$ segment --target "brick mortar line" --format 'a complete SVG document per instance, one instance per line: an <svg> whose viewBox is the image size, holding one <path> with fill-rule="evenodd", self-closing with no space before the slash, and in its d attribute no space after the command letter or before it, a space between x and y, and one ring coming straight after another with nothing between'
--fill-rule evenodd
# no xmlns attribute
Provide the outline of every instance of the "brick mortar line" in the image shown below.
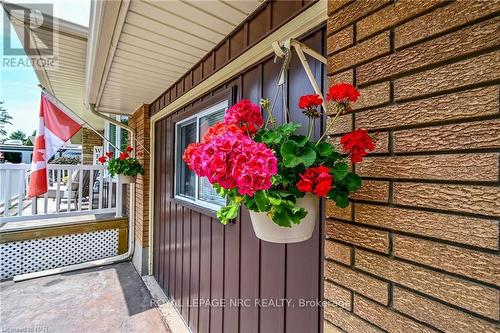
<svg viewBox="0 0 500 333"><path fill-rule="evenodd" d="M455 305L439 299L431 295L429 295L419 291L400 284L394 283L398 288L403 289L409 292L416 294L421 297L426 298L430 300L458 311L469 315L478 319L483 320L494 325L498 325L498 321L494 319L478 314L467 309L462 308Z"/></svg>
<svg viewBox="0 0 500 333"><path fill-rule="evenodd" d="M428 294L419 291L411 288L395 281L393 281L375 274L358 267L350 267L344 264L338 263L343 266L359 273L362 273L375 279L381 281L388 283L388 284L393 283L395 287L403 288L417 294L460 311L465 312L475 317L497 324L498 322L497 320L490 318L461 307L452 304ZM420 265L413 262L404 261L399 258L394 258L393 260L404 262L427 269L434 272L441 273L433 268L423 267ZM356 251L358 249L374 254L382 255L387 258L391 258L386 255L384 255L372 250L368 250L360 247L355 246ZM479 285L483 285L483 283L478 283L475 281L471 281L462 277L459 278ZM374 302L383 305L385 308L389 307L377 301L370 298ZM483 286L498 290L498 287L492 288L487 285ZM447 272L444 274L449 275L449 273ZM352 289L346 288L350 290Z"/></svg>
<svg viewBox="0 0 500 333"><path fill-rule="evenodd" d="M356 317L366 324L375 328L385 333L389 333L389 332L382 328L370 322L366 319L360 316L353 311L349 311L344 309L340 307L337 307L341 309L341 311L345 311L349 313L353 316ZM324 319L331 323L331 321L326 318ZM353 305L353 309L354 311L354 307ZM335 324L334 326L336 326Z"/></svg>
<svg viewBox="0 0 500 333"><path fill-rule="evenodd" d="M404 45L398 48L395 48L395 51L400 51L431 40L434 39L445 36L452 33L456 32L464 28L486 21L496 17L500 13L500 9L497 12L486 15L467 22L467 23L456 26L423 38ZM438 7L433 9L438 9ZM394 27L396 28L400 26Z"/></svg>
<svg viewBox="0 0 500 333"><path fill-rule="evenodd" d="M493 53L500 50L500 44L492 47L488 47L483 49L458 56L453 56L441 61L430 64L425 65L421 67L410 69L412 70L407 70L384 77L378 78L374 80L365 82L359 85L360 89L361 88L390 80L396 80L416 74L446 66L447 65L454 64L466 60L470 60L486 54ZM396 54L394 53L390 53L388 54L384 54L368 61L353 66L345 69L342 71L350 69L354 67L358 67L391 54ZM335 73L333 72L328 74L334 75L339 74L339 72ZM492 81L499 81L497 79ZM422 97L416 98L421 99Z"/></svg>
<svg viewBox="0 0 500 333"><path fill-rule="evenodd" d="M442 3L437 3L433 6L410 17L404 20L393 25L388 26L386 27L382 30L376 31L360 39L359 42L362 42L371 38L372 38L379 33L380 33L387 30L394 30L399 27L415 19L426 15L438 9L447 5L451 4L451 2L440 2ZM379 9L380 10L384 8Z"/></svg>
<svg viewBox="0 0 500 333"><path fill-rule="evenodd" d="M416 206L385 202L378 201L374 201L359 199L350 199L350 203L358 203L367 204L375 206L383 206L397 208L436 213L448 215L469 217L483 219L493 220L497 221L499 220L498 216L481 214L472 213L468 212L456 211L434 208Z"/></svg>
<svg viewBox="0 0 500 333"><path fill-rule="evenodd" d="M354 247L355 250L359 250L367 252L384 257L390 259L394 261L400 262L422 268L432 272L437 273L443 274L447 276L485 287L495 290L500 290L500 287L494 284L480 280L475 279L452 272L430 266L406 259L399 257L393 256L389 254L378 252L372 249L366 248L362 246L356 245L340 240L335 240L344 245L348 245ZM325 261L332 262L343 266L351 269L358 272L361 272L377 279L388 283L401 284L396 281L390 280L381 276L375 274L358 267L359 266L349 266L341 262L330 259L325 258Z"/></svg>
<svg viewBox="0 0 500 333"><path fill-rule="evenodd" d="M324 321L327 321L329 323L341 332L344 333L348 333L342 329L338 326L336 325L326 318L324 318Z"/></svg>
<svg viewBox="0 0 500 333"><path fill-rule="evenodd" d="M395 80L412 75L434 69L465 60L467 60L500 50L500 45L496 45L468 53L457 56L452 56L440 61L407 70L404 70L400 72L368 81L361 84L358 86L361 88L390 80ZM368 59L339 70L329 72L327 67L327 75L330 76L336 75L353 68L359 67L390 55L397 54L397 52L388 51Z"/></svg>
<svg viewBox="0 0 500 333"><path fill-rule="evenodd" d="M353 25L364 19L393 4L392 0L379 8L375 10L372 10L366 13L362 16L346 25L340 27L335 30L332 30L329 34L328 30L328 26L327 24L326 33L325 32L326 38L327 38L337 33L350 25ZM337 13L355 3L355 1L351 2L351 3L347 4L343 7L334 13L328 15L327 23L334 15L335 14L339 14ZM356 38L355 40L354 39L356 45Z"/></svg>
<svg viewBox="0 0 500 333"><path fill-rule="evenodd" d="M426 184L447 185L474 186L497 187L500 185L498 181L483 181L455 180L436 179L418 178L395 178L387 177L365 176L361 177L366 180L389 181L393 180L394 182L417 183Z"/></svg>
<svg viewBox="0 0 500 333"><path fill-rule="evenodd" d="M452 241L414 233L391 229L369 224L353 221L349 221L333 218L327 218L328 221L334 222L348 224L350 225L388 233L391 232L397 236L404 236L408 237L415 238L445 245L448 245L465 249L480 252L485 254L498 255L500 254L500 250L498 248L497 250L488 248L484 248L467 244ZM340 239L334 238L329 236L325 236L326 240L335 242L350 246L357 246L365 249L365 247L360 246L349 243ZM381 254L382 252L371 250L375 253Z"/></svg>
<svg viewBox="0 0 500 333"><path fill-rule="evenodd" d="M435 327L430 324L415 318L409 315L399 311L391 305L392 306L384 306L386 309L395 313L398 314L404 318L410 319L410 320L420 324L433 330L442 333L440 332L445 333L445 331L443 331ZM360 294L360 297L367 299L370 301L374 301L373 300L367 297Z"/></svg>

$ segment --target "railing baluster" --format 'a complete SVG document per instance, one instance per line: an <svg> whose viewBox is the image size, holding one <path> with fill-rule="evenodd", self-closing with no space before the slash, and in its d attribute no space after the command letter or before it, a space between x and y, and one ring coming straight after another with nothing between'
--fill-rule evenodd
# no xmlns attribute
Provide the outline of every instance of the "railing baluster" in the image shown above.
<svg viewBox="0 0 500 333"><path fill-rule="evenodd" d="M103 173L105 173L101 170L99 173L99 192L98 205L98 209L102 209L103 205L103 199L102 201L103 192L104 180Z"/></svg>
<svg viewBox="0 0 500 333"><path fill-rule="evenodd" d="M67 180L68 178L67 185L67 212L70 212L71 210L72 196L73 190L72 177L73 173L72 169L68 169L67 172L68 175Z"/></svg>
<svg viewBox="0 0 500 333"><path fill-rule="evenodd" d="M8 216L8 211L6 203L7 194L6 191L6 187L7 175L6 177L7 171L5 170L1 170L0 174L2 183L4 188L3 201L4 206L3 207L3 215L4 217Z"/></svg>
<svg viewBox="0 0 500 333"><path fill-rule="evenodd" d="M56 182L56 213L58 213L60 209L60 190L61 174L61 170L59 169L57 169L56 174L57 177Z"/></svg>
<svg viewBox="0 0 500 333"><path fill-rule="evenodd" d="M4 210L7 211L7 215L9 215L11 199L11 172L10 170L6 170L6 181L5 186L4 205Z"/></svg>
<svg viewBox="0 0 500 333"><path fill-rule="evenodd" d="M47 214L48 208L48 193L47 191L44 195L44 210L43 208L44 214Z"/></svg>
<svg viewBox="0 0 500 333"><path fill-rule="evenodd" d="M22 170L18 170L19 175L18 190L18 216L22 216L23 205L24 199L24 181L25 171L21 169Z"/></svg>
<svg viewBox="0 0 500 333"><path fill-rule="evenodd" d="M112 206L112 189L113 185L111 176L109 176L108 181L108 193L107 204L108 208L111 208Z"/></svg>
<svg viewBox="0 0 500 333"><path fill-rule="evenodd" d="M83 173L86 171L81 168L80 166L79 172L79 176L78 195L78 211L81 211L82 209L82 204L83 186ZM90 187L90 182L89 185ZM90 191L90 188L89 189Z"/></svg>
<svg viewBox="0 0 500 333"><path fill-rule="evenodd" d="M116 201L115 205L116 209L116 217L121 217L122 215L122 187L123 187L120 181L120 177L117 177L116 186L116 193L115 195Z"/></svg>
<svg viewBox="0 0 500 333"><path fill-rule="evenodd" d="M94 170L90 169L92 170L89 170L89 180L88 205L88 210L92 210L93 208L93 192L94 174Z"/></svg>

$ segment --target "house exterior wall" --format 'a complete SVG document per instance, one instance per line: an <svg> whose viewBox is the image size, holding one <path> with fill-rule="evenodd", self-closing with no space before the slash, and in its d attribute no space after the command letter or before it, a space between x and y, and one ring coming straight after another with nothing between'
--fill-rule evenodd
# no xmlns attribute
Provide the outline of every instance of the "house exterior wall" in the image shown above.
<svg viewBox="0 0 500 333"><path fill-rule="evenodd" d="M149 239L149 201L150 191L149 186L150 160L151 156L144 149L150 152L150 128L149 105L142 105L129 119L129 126L134 130L136 139L138 143L135 144L136 153L136 157L144 167L144 174L136 176L134 203L135 201L135 232L134 230L135 239L134 264L140 273L147 274L148 253Z"/></svg>
<svg viewBox="0 0 500 333"><path fill-rule="evenodd" d="M103 139L92 130L87 128L82 128L82 163L89 165L93 164L93 146L103 146ZM103 134L103 131L100 132Z"/></svg>
<svg viewBox="0 0 500 333"><path fill-rule="evenodd" d="M151 190L154 194L153 207L153 275L168 296L175 301L174 306L193 332L257 332L290 333L321 332L321 308L313 306L300 306L300 300L315 301L321 297L323 224L317 223L313 236L308 241L291 244L277 244L259 240L255 235L247 209L242 209L234 222L224 225L218 221L215 211L200 205L195 205L174 196L175 123L227 99L230 104L244 98L256 102L273 95L281 64L270 56L239 74L173 113L155 122L154 135L154 180ZM302 92L312 89L299 60L296 56L291 62L286 90L289 107L295 106ZM320 28L301 39L304 43L318 52L322 52L324 47L324 28ZM255 304L259 299L270 300L288 299L294 306L259 306ZM324 66L316 61L310 61L311 69L322 87L325 75ZM279 123L283 121L285 111L281 103L277 103L274 111ZM305 123L306 117L299 113L293 115L293 121ZM213 307L202 302L208 299L215 301ZM221 299L225 299L226 305L216 304ZM236 304L240 300L246 304ZM306 132L306 125L301 128Z"/></svg>
<svg viewBox="0 0 500 333"><path fill-rule="evenodd" d="M361 96L352 113L341 117L339 126L329 134L335 143L342 133L361 127L380 134L377 150L355 168L364 178L364 188L354 195L348 209L337 209L329 202L326 209L325 276L324 297L343 306L325 307L325 332L457 332L498 332L500 271L499 242L500 193L499 172L500 130L499 95L500 63L499 2L495 1L355 1L328 0L329 18L327 28L328 82L352 82L360 88Z"/></svg>

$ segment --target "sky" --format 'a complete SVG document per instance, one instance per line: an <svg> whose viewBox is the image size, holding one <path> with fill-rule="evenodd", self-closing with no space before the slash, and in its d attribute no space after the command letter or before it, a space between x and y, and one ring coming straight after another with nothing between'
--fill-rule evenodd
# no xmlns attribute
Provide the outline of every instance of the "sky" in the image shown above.
<svg viewBox="0 0 500 333"><path fill-rule="evenodd" d="M13 118L12 125L7 125L5 129L9 134L16 130L21 130L30 136L38 126L38 115L40 103L40 90L37 85L39 83L34 71L30 68L5 68L0 61L0 101L4 101L3 106ZM90 8L90 0L11 0L7 2L22 4L25 3L49 3L53 4L53 16L87 27L88 27ZM5 22L8 21L2 8L2 12L0 20L0 36L2 40L0 44L0 58L4 58L3 45L4 36L3 27ZM11 26L11 45L14 47L21 47L21 43Z"/></svg>

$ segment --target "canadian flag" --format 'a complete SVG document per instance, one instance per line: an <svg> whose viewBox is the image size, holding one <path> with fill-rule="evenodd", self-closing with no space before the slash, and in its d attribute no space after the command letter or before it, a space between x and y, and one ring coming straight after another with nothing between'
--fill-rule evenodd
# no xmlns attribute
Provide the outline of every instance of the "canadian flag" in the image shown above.
<svg viewBox="0 0 500 333"><path fill-rule="evenodd" d="M39 121L39 127L35 139L28 193L29 197L33 197L41 195L47 192L47 162L58 150L62 146L75 134L81 129L84 122L73 114L62 105L43 92L41 98Z"/></svg>

